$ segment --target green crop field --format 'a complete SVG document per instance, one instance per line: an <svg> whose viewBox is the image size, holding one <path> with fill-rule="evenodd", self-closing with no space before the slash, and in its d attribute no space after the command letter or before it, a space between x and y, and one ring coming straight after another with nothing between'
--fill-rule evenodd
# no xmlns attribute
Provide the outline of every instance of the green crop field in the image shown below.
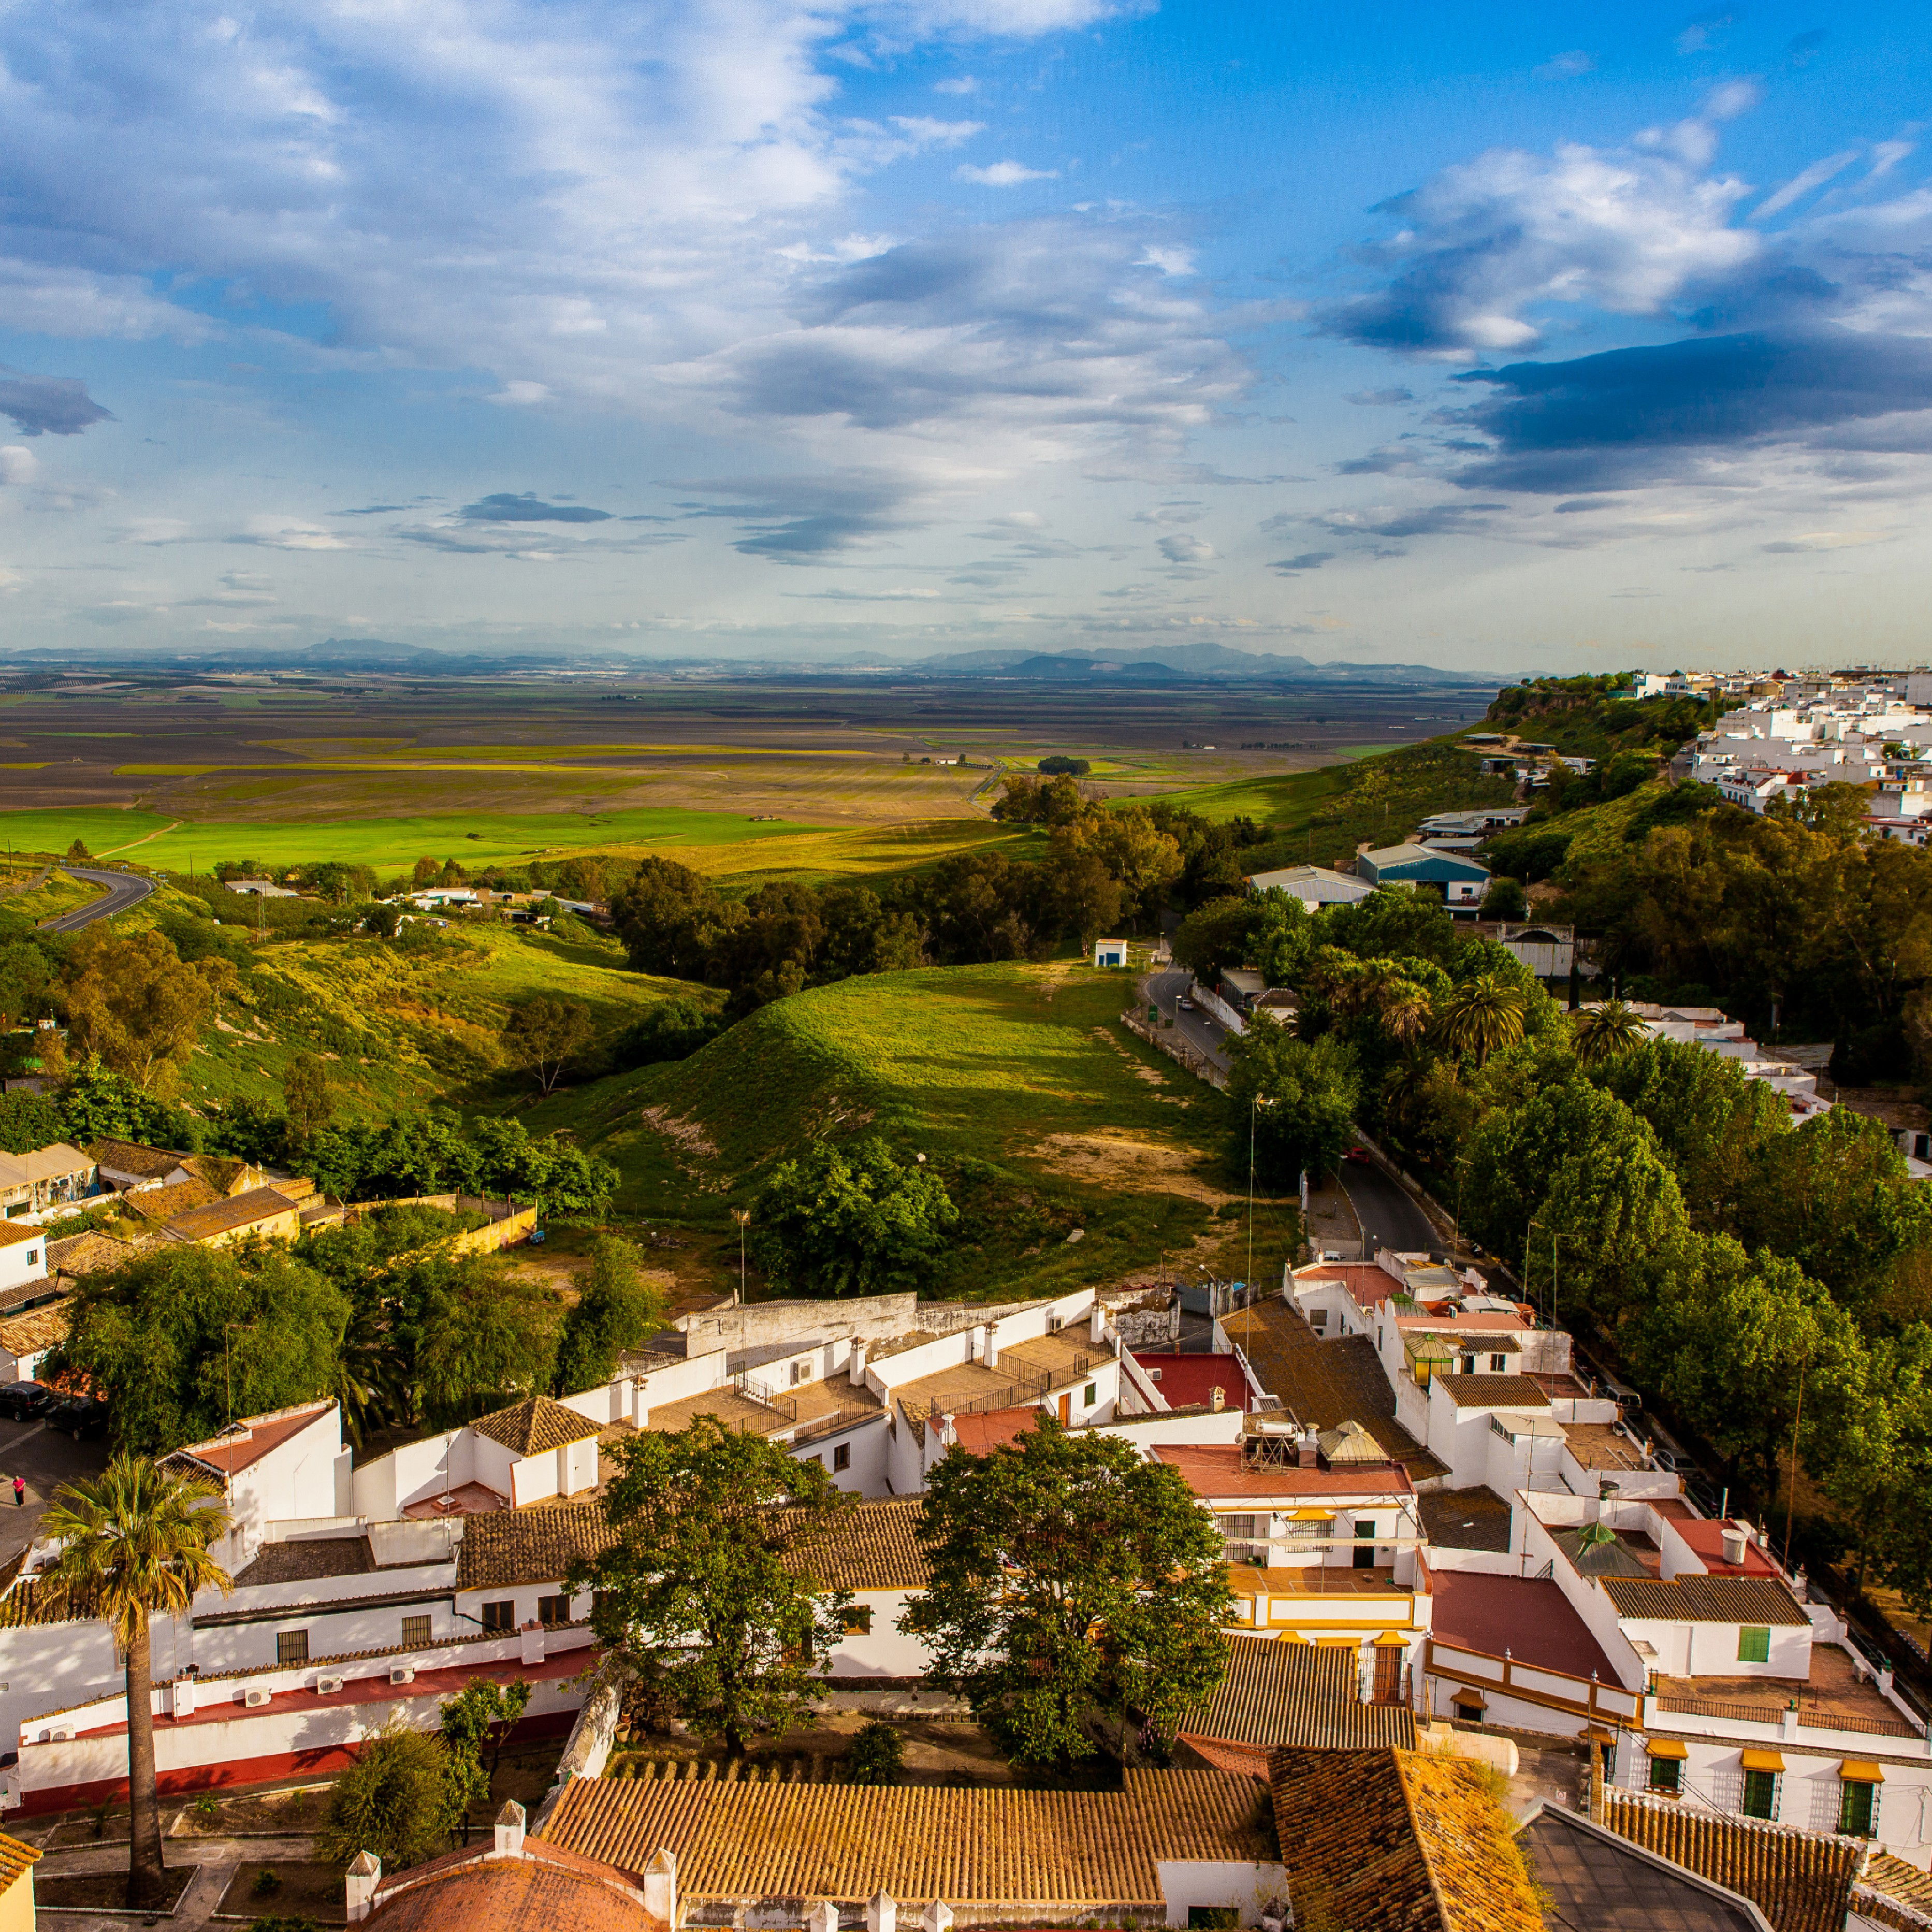
<svg viewBox="0 0 1932 1932"><path fill-rule="evenodd" d="M940 1292L1040 1293L1086 1280L1109 1279L1189 1252L1231 1197L1223 1166L1228 1103L1118 1024L1134 988L1126 976L1073 964L1004 964L916 970L836 982L763 1008L688 1060L617 1076L538 1104L526 1117L532 1128L566 1127L619 1166L624 1178L617 1204L626 1213L700 1226L725 1225L727 1206L748 1203L770 1166L820 1137L844 1138L872 1130L938 1162L968 1218L934 1285Z"/></svg>
<svg viewBox="0 0 1932 1932"><path fill-rule="evenodd" d="M594 813L494 814L489 812L276 822L182 818L146 811L97 808L29 809L0 814L0 836L11 850L62 853L79 837L96 856L120 856L140 865L172 871L208 870L218 860L247 857L279 868L323 860L364 863L383 873L407 870L420 857L457 858L466 864L520 863L532 856L581 851L749 846L812 829L791 824L756 824L740 815L664 808Z"/></svg>

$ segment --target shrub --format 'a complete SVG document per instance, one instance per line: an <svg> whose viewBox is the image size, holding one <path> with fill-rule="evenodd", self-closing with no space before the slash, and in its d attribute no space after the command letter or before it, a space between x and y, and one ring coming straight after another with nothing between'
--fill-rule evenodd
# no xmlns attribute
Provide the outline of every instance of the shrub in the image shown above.
<svg viewBox="0 0 1932 1932"><path fill-rule="evenodd" d="M856 1785L884 1786L896 1783L904 1762L904 1740L899 1732L890 1724L876 1719L868 1721L854 1737L846 1753L844 1762L847 1781Z"/></svg>

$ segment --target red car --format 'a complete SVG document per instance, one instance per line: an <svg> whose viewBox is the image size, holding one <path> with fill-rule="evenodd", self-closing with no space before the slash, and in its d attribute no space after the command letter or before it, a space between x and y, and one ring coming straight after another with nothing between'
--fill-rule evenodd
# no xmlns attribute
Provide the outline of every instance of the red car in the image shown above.
<svg viewBox="0 0 1932 1932"><path fill-rule="evenodd" d="M1348 1148L1344 1158L1348 1162L1361 1165L1372 1165L1372 1158L1366 1148L1358 1145Z"/></svg>

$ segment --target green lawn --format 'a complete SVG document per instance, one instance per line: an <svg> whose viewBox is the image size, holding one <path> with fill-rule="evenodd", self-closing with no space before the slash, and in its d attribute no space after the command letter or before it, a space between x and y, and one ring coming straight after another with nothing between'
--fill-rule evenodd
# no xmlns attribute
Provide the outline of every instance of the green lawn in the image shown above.
<svg viewBox="0 0 1932 1932"><path fill-rule="evenodd" d="M583 814L470 814L289 821L184 820L141 809L46 808L0 813L0 836L10 849L64 854L76 836L98 856L118 856L134 863L179 872L209 870L220 860L248 858L279 868L323 860L365 863L384 873L407 869L420 857L457 858L466 864L520 863L535 855L629 847L670 849L742 845L809 830L795 823L754 824L736 814L660 807Z"/></svg>
<svg viewBox="0 0 1932 1932"><path fill-rule="evenodd" d="M724 1224L728 1206L749 1202L769 1167L816 1139L877 1132L936 1161L967 1212L967 1224L932 1285L937 1291L1035 1292L1158 1264L1163 1255L1184 1252L1210 1222L1223 1174L1228 1103L1117 1024L1133 989L1128 977L1075 964L1004 964L917 970L850 980L810 991L760 1010L688 1060L626 1075L552 1098L526 1116L532 1129L563 1126L618 1164L625 1177L618 1206L626 1213L701 1226Z"/></svg>

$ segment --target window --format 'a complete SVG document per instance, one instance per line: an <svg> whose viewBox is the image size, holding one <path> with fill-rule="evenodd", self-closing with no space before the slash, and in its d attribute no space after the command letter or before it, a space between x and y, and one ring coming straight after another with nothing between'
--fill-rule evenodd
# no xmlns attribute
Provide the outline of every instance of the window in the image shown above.
<svg viewBox="0 0 1932 1932"><path fill-rule="evenodd" d="M870 1606L855 1605L844 1610L842 1619L842 1629L845 1635L869 1635L872 1625L873 1610Z"/></svg>
<svg viewBox="0 0 1932 1932"><path fill-rule="evenodd" d="M790 1364L790 1378L792 1386L798 1385L804 1378L804 1364L795 1360Z"/></svg>
<svg viewBox="0 0 1932 1932"><path fill-rule="evenodd" d="M277 1634L277 1662L279 1666L304 1664L309 1659L309 1634L306 1629L279 1631Z"/></svg>
<svg viewBox="0 0 1932 1932"><path fill-rule="evenodd" d="M1461 1372L1464 1374L1474 1374L1476 1371L1476 1359L1473 1354L1461 1357L1460 1365Z"/></svg>
<svg viewBox="0 0 1932 1932"><path fill-rule="evenodd" d="M802 1461L819 1466L822 1468L824 1465L822 1452L814 1452L812 1455L799 1459Z"/></svg>
<svg viewBox="0 0 1932 1932"><path fill-rule="evenodd" d="M1768 1662L1770 1631L1768 1627L1740 1627L1737 1654L1738 1661L1762 1663Z"/></svg>
<svg viewBox="0 0 1932 1932"><path fill-rule="evenodd" d="M1847 1779L1842 1782L1838 1832L1842 1834L1868 1838L1875 1835L1877 1786L1869 1781Z"/></svg>
<svg viewBox="0 0 1932 1932"><path fill-rule="evenodd" d="M1188 1907L1187 1924L1190 1932L1228 1932L1228 1929L1238 1927L1240 1922L1239 1907L1227 1906L1194 1906Z"/></svg>
<svg viewBox="0 0 1932 1932"><path fill-rule="evenodd" d="M1162 1380L1162 1371L1160 1367L1154 1367L1148 1371L1149 1379L1154 1383L1158 1383Z"/></svg>
<svg viewBox="0 0 1932 1932"><path fill-rule="evenodd" d="M483 1628L488 1632L508 1633L514 1628L514 1601L507 1600L483 1604L482 1619Z"/></svg>
<svg viewBox="0 0 1932 1932"><path fill-rule="evenodd" d="M26 1264L30 1268L37 1264L38 1259L38 1251L35 1249L29 1249L26 1257Z"/></svg>
<svg viewBox="0 0 1932 1932"><path fill-rule="evenodd" d="M401 1646L406 1649L428 1646L432 1642L431 1618L427 1615L405 1616L401 1621Z"/></svg>
<svg viewBox="0 0 1932 1932"><path fill-rule="evenodd" d="M1097 1403L1097 1384L1090 1382L1084 1385L1082 1396L1082 1406L1088 1408L1093 1408Z"/></svg>
<svg viewBox="0 0 1932 1932"><path fill-rule="evenodd" d="M1506 1354L1497 1353L1490 1356L1490 1365L1492 1373L1502 1374L1506 1372L1508 1359Z"/></svg>
<svg viewBox="0 0 1932 1932"><path fill-rule="evenodd" d="M1648 1760L1648 1787L1652 1792L1672 1796L1681 1796L1683 1761L1676 1758L1654 1756Z"/></svg>
<svg viewBox="0 0 1932 1932"><path fill-rule="evenodd" d="M850 1447L849 1444L840 1444L834 1447L832 1466L835 1472L842 1472L849 1469L850 1460Z"/></svg>
<svg viewBox="0 0 1932 1932"><path fill-rule="evenodd" d="M571 1619L569 1599L566 1594L540 1596L538 1600L538 1615L539 1622L544 1625L566 1624Z"/></svg>
<svg viewBox="0 0 1932 1932"><path fill-rule="evenodd" d="M1776 1817L1778 1774L1771 1771L1747 1770L1744 1773L1742 1810L1745 1816L1768 1821Z"/></svg>

